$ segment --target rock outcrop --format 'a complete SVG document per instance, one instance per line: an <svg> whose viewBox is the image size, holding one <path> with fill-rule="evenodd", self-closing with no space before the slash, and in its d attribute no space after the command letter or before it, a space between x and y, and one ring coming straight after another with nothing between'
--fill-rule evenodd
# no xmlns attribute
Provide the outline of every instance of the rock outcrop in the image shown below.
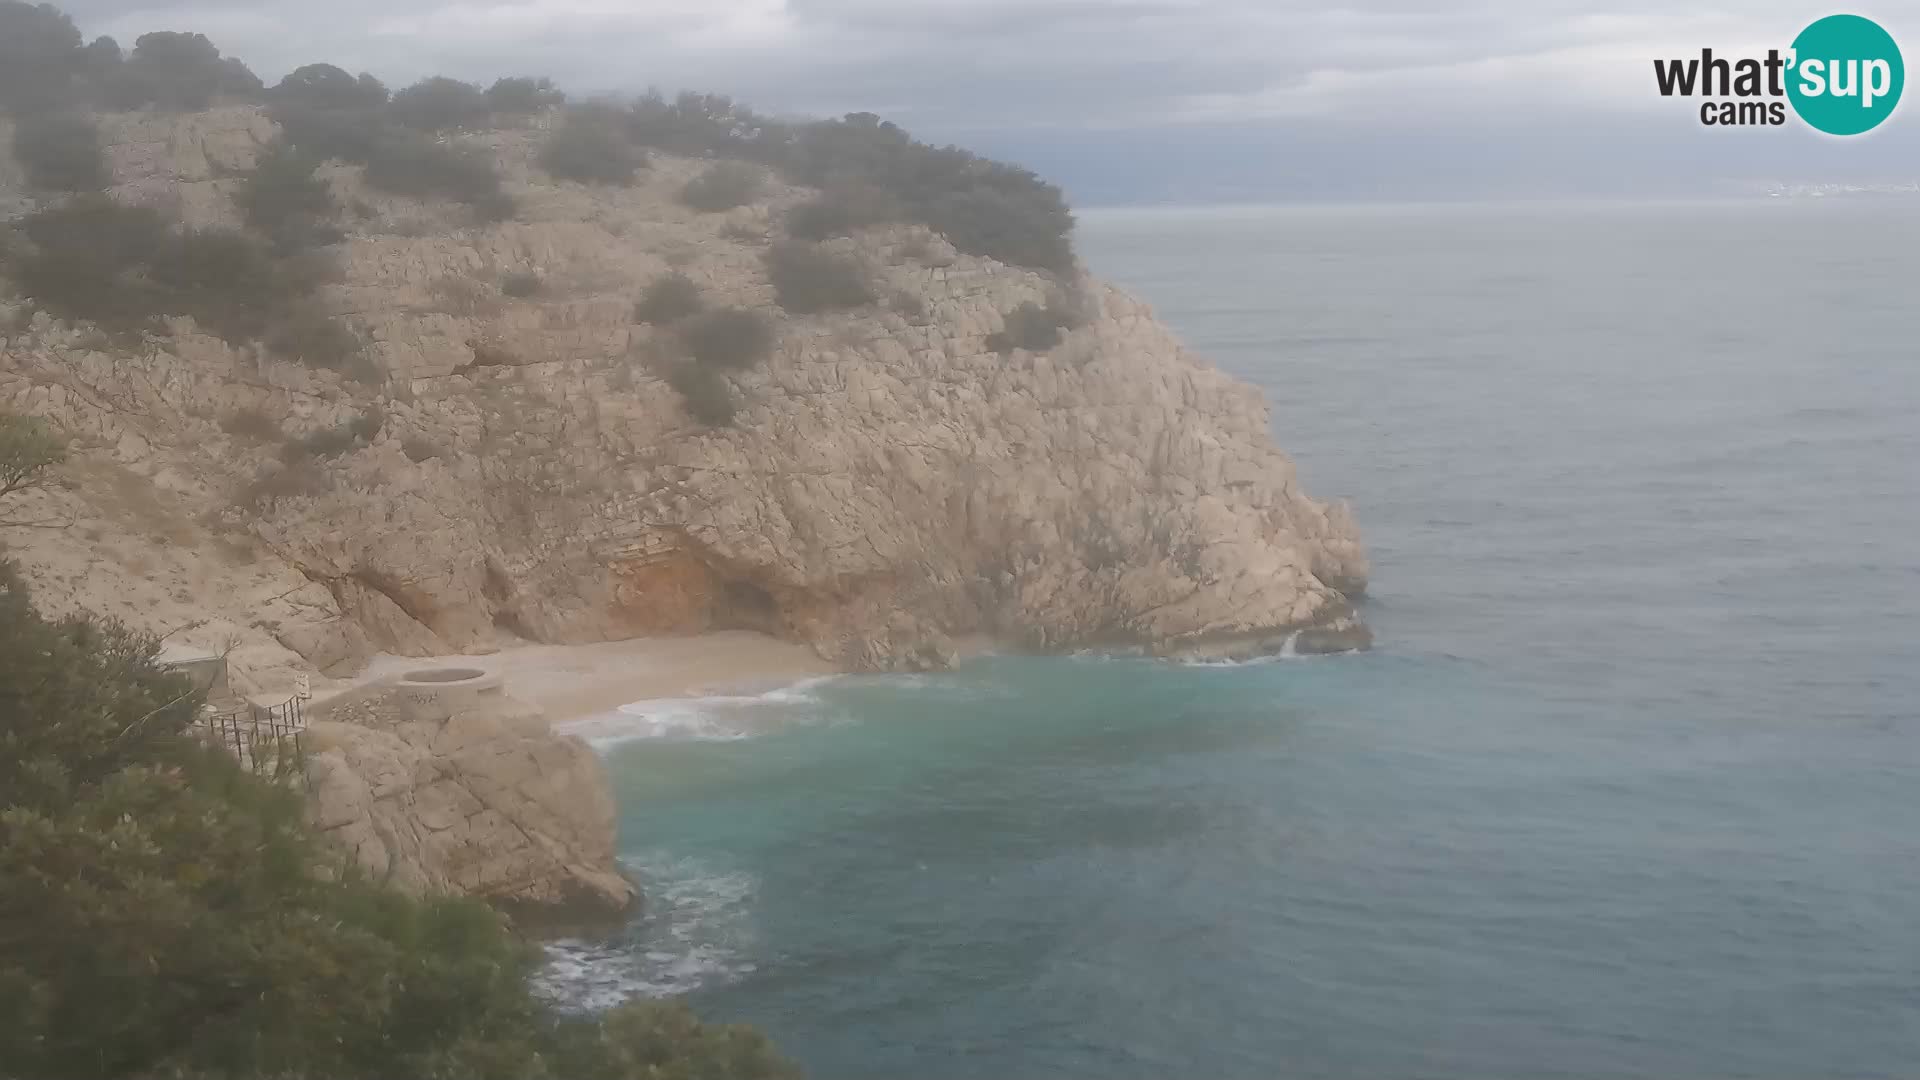
<svg viewBox="0 0 1920 1080"><path fill-rule="evenodd" d="M387 685L319 709L305 736L309 816L317 830L370 876L413 894L448 893L483 898L511 910L590 917L617 915L635 904L637 892L614 865L614 808L601 764L589 748L576 738L554 734L541 712L501 694L498 679L481 679L452 691L412 685Z"/></svg>
<svg viewBox="0 0 1920 1080"><path fill-rule="evenodd" d="M204 620L232 634L270 672L294 654L323 669L345 672L374 650L414 655L485 648L506 637L568 642L745 626L804 641L848 669L940 666L955 635L982 634L1041 649L1133 642L1169 651L1223 641L1275 642L1298 630L1331 627L1311 640L1359 642L1348 597L1364 585L1367 561L1347 509L1309 499L1271 437L1261 394L1191 355L1142 303L1094 280L1075 281L1087 319L1047 352L997 352L987 343L1013 309L1063 287L1042 275L964 254L921 227L884 227L831 243L865 264L881 303L845 313L780 317L772 359L731 379L740 414L727 429L697 426L663 377L669 332L634 321L634 297L671 268L698 281L709 303L776 311L761 260L786 208L811 193L773 185L759 205L699 214L675 198L701 163L660 156L631 190L552 181L534 165L539 132L518 129L466 137L492 150L519 209L516 220L475 227L460 208L390 196L363 186L356 167L323 170L354 217L328 303L368 342L388 381L369 386L207 337L185 320L132 350L18 304L0 317L0 406L47 415L80 439L88 466L145 486L177 530L157 541L147 508L120 506L85 485L46 498L97 532L73 595L74 544L25 536L16 556L55 581L35 590L56 605L105 587L137 624ZM235 222L229 177L274 130L257 109L229 108L185 118L102 117L122 199L173 200L197 223ZM151 546L200 552L255 584L214 596L136 572ZM344 455L288 465L258 419L293 437L378 413L377 435ZM538 279L532 296L504 295L509 274Z"/></svg>

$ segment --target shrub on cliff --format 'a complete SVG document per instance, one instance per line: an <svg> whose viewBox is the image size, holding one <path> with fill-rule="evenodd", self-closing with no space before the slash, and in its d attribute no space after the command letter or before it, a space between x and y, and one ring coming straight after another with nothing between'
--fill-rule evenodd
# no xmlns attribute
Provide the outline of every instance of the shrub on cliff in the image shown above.
<svg viewBox="0 0 1920 1080"><path fill-rule="evenodd" d="M699 287L692 279L679 272L671 272L657 277L648 285L635 305L634 317L637 322L659 325L664 325L700 312L704 304Z"/></svg>
<svg viewBox="0 0 1920 1080"><path fill-rule="evenodd" d="M17 227L31 247L17 247L9 253L10 272L20 289L42 307L63 318L91 320L115 329L142 326L157 312L156 303L165 290L147 274L169 239L165 221L151 208L120 206L104 196L90 194L47 208L25 218Z"/></svg>
<svg viewBox="0 0 1920 1080"><path fill-rule="evenodd" d="M564 125L547 139L539 156L540 165L556 178L590 184L625 186L632 184L635 172L647 164L645 153L632 145L612 116L598 109L579 109L571 111Z"/></svg>
<svg viewBox="0 0 1920 1080"><path fill-rule="evenodd" d="M720 212L752 202L757 196L765 180L764 170L748 162L724 161L712 165L686 184L681 193L682 203L700 212Z"/></svg>
<svg viewBox="0 0 1920 1080"><path fill-rule="evenodd" d="M386 105L391 97L387 88L370 74L363 73L356 78L337 66L317 62L297 68L274 87L269 96L275 105L301 105L327 109L369 111L377 110Z"/></svg>
<svg viewBox="0 0 1920 1080"><path fill-rule="evenodd" d="M20 289L38 305L65 319L92 321L109 330L133 332L155 328L161 316L190 316L204 329L238 343L265 337L278 352L283 334L294 333L315 366L347 368L358 343L333 332L313 328L312 297L331 264L324 260L274 257L258 239L229 229L171 229L152 208L122 206L101 195L79 196L23 219L20 230L31 246L8 254L9 269ZM335 333L324 349L319 334Z"/></svg>
<svg viewBox="0 0 1920 1080"><path fill-rule="evenodd" d="M267 333L264 343L273 355L314 368L334 371L363 383L377 383L381 377L381 370L367 354L359 338L347 327L312 305L299 305L281 315Z"/></svg>
<svg viewBox="0 0 1920 1080"><path fill-rule="evenodd" d="M68 443L41 418L0 411L0 499L38 487L46 481L52 469L66 459Z"/></svg>
<svg viewBox="0 0 1920 1080"><path fill-rule="evenodd" d="M490 159L485 154L401 135L380 138L367 154L364 178L370 186L396 194L424 199L438 197L482 207L504 198L501 183Z"/></svg>
<svg viewBox="0 0 1920 1080"><path fill-rule="evenodd" d="M388 113L397 123L422 131L438 131L452 128L482 126L487 119L489 108L486 96L478 86L445 77L430 77L394 93L388 106Z"/></svg>
<svg viewBox="0 0 1920 1080"><path fill-rule="evenodd" d="M835 236L847 235L858 229L902 220L910 216L899 199L887 191L866 183L849 180L834 184L812 199L794 206L786 214L785 225L789 235L798 239L822 240Z"/></svg>
<svg viewBox="0 0 1920 1080"><path fill-rule="evenodd" d="M141 35L132 52L114 72L106 93L109 104L125 110L149 106L168 111L196 111L205 109L221 98L252 100L262 97L262 82L237 58L223 58L218 48L202 34L160 31Z"/></svg>
<svg viewBox="0 0 1920 1080"><path fill-rule="evenodd" d="M681 337L689 355L700 365L716 369L740 370L754 366L769 357L774 341L774 331L769 321L757 313L737 308L723 308L695 317L682 326Z"/></svg>
<svg viewBox="0 0 1920 1080"><path fill-rule="evenodd" d="M0 0L0 108L24 115L50 107L65 106L73 89L73 76L80 59L82 36L69 16L49 5L24 3L20 0Z"/></svg>
<svg viewBox="0 0 1920 1080"><path fill-rule="evenodd" d="M16 125L12 140L13 155L24 169L30 186L41 191L58 192L99 192L110 185L111 175L100 146L96 126L85 115L71 113L44 113L24 117Z"/></svg>
<svg viewBox="0 0 1920 1080"><path fill-rule="evenodd" d="M529 114L566 103L566 95L558 89L549 77L509 77L498 79L485 93L487 108L496 113L513 114Z"/></svg>
<svg viewBox="0 0 1920 1080"><path fill-rule="evenodd" d="M385 86L367 73L356 77L331 64L312 64L299 68L284 78L269 94L273 119L281 125L283 141L306 158L337 159L364 164L373 154L390 125L383 112L390 97Z"/></svg>
<svg viewBox="0 0 1920 1080"><path fill-rule="evenodd" d="M76 618L50 622L35 612L15 568L0 562L0 913L0 1069L10 1076L125 1080L156 1076L360 1080L401 1076L487 1080L658 1080L674 1077L780 1080L797 1075L760 1037L741 1029L703 1026L680 1006L629 1004L598 1018L557 1018L532 995L527 980L536 955L481 904L453 899L416 900L326 867L333 863L306 825L299 790L259 778L190 734L199 698L187 680L155 666L156 643L114 625Z"/></svg>
<svg viewBox="0 0 1920 1080"><path fill-rule="evenodd" d="M792 314L806 314L863 306L876 300L865 269L857 259L807 243L789 241L773 245L765 258L766 269L780 306Z"/></svg>
<svg viewBox="0 0 1920 1080"><path fill-rule="evenodd" d="M954 147L935 147L912 140L903 129L868 112L801 127L783 161L782 170L798 182L826 188L854 182L882 190L898 201L904 218L920 221L945 234L958 250L1014 264L1061 273L1072 272L1074 261L1071 243L1073 220L1060 190L1027 170L987 159Z"/></svg>
<svg viewBox="0 0 1920 1080"><path fill-rule="evenodd" d="M718 369L704 366L694 362L685 362L668 370L667 381L681 396L689 415L699 423L709 426L727 426L733 422L736 410L730 386Z"/></svg>
<svg viewBox="0 0 1920 1080"><path fill-rule="evenodd" d="M626 113L625 130L634 143L682 156L732 158L774 163L784 154L789 132L787 126L760 116L724 95L681 92L671 102L653 90L634 101Z"/></svg>
<svg viewBox="0 0 1920 1080"><path fill-rule="evenodd" d="M1045 306L1029 301L1023 303L1005 316L1003 328L988 337L986 343L989 349L1004 354L1019 348L1040 353L1048 350L1058 343L1064 331L1082 324L1084 319L1076 304L1063 297L1051 297Z"/></svg>
<svg viewBox="0 0 1920 1080"><path fill-rule="evenodd" d="M344 234L333 224L341 208L327 183L314 174L319 160L280 143L261 156L235 198L245 215L248 225L268 238L278 252L291 253L339 241Z"/></svg>

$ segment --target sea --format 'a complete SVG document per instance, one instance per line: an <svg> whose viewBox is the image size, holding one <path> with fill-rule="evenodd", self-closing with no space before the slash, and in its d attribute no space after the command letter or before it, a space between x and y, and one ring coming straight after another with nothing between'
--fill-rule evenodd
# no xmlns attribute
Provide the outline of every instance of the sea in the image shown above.
<svg viewBox="0 0 1920 1080"><path fill-rule="evenodd" d="M755 1024L817 1078L1870 1078L1920 1073L1920 200L1770 199L1705 203L1251 207L1085 211L1078 243L1089 268L1145 297L1197 352L1266 391L1275 435L1316 497L1350 499L1372 554L1371 653L1203 667L1103 654L985 657L946 674L835 677L759 694L629 705L625 731L599 743L617 787L622 854L650 901L624 935L554 944L543 986L574 1008L676 995L710 1019Z"/></svg>

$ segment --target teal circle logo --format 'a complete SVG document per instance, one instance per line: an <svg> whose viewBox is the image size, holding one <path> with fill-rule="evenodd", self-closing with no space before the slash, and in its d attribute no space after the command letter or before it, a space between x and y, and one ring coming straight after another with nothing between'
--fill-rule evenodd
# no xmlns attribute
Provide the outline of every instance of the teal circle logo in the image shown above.
<svg viewBox="0 0 1920 1080"><path fill-rule="evenodd" d="M1861 134L1879 125L1895 110L1904 86L1904 67L1901 54L1891 35L1874 21L1852 14L1827 16L1807 26L1792 42L1793 56L1786 94L1799 117L1818 131L1841 136Z"/></svg>

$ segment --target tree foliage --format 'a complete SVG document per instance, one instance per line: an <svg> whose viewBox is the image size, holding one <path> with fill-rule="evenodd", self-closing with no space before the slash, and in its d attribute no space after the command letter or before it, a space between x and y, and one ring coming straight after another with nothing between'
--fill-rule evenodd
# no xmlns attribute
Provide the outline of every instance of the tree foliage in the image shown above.
<svg viewBox="0 0 1920 1080"><path fill-rule="evenodd" d="M874 302L875 298L865 268L852 256L831 251L818 245L795 241L786 241L773 246L766 255L766 269L780 307L793 314L812 314L831 310L858 307Z"/></svg>
<svg viewBox="0 0 1920 1080"><path fill-rule="evenodd" d="M80 62L82 35L69 17L49 4L32 4L17 0L0 0L0 108L22 115L49 107L67 107L73 93L73 81Z"/></svg>
<svg viewBox="0 0 1920 1080"><path fill-rule="evenodd" d="M508 114L529 114L566 103L566 95L558 89L550 78L521 76L498 79L485 93L486 104L492 112Z"/></svg>
<svg viewBox="0 0 1920 1080"><path fill-rule="evenodd" d="M489 112L487 97L477 85L435 75L394 93L389 106L390 117L402 125L422 131L436 131L483 124Z"/></svg>
<svg viewBox="0 0 1920 1080"><path fill-rule="evenodd" d="M724 211L749 203L756 198L765 181L765 171L753 163L737 161L722 161L712 165L686 184L681 193L682 203L698 211L711 213Z"/></svg>
<svg viewBox="0 0 1920 1080"><path fill-rule="evenodd" d="M797 1075L757 1034L701 1024L681 1007L634 1003L599 1018L558 1018L530 993L527 977L535 954L481 904L453 899L414 900L337 870L305 824L298 791L255 776L190 734L199 698L188 682L155 666L155 643L116 626L78 618L50 622L36 613L14 568L0 563L0 1064L7 1076L112 1080L169 1076L266 1080L368 1080L400 1076L440 1080L777 1080Z"/></svg>
<svg viewBox="0 0 1920 1080"><path fill-rule="evenodd" d="M986 343L989 349L1005 354L1020 349L1037 352L1047 351L1059 342L1064 331L1083 324L1084 318L1077 306L1063 296L1051 296L1045 306L1031 301L1024 302L1005 316L1002 329L988 336Z"/></svg>
<svg viewBox="0 0 1920 1080"><path fill-rule="evenodd" d="M351 110L376 110L386 105L390 97L387 88L370 74L363 73L356 78L337 66L317 62L297 68L286 76L273 89L269 97L276 104L293 104L328 109Z"/></svg>
<svg viewBox="0 0 1920 1080"><path fill-rule="evenodd" d="M771 352L775 337L772 323L758 313L738 308L721 308L693 317L681 329L681 337L691 358L697 363L710 368L736 370L749 368L765 360Z"/></svg>
<svg viewBox="0 0 1920 1080"><path fill-rule="evenodd" d="M540 165L556 178L584 183L623 186L632 185L635 172L646 165L646 155L631 143L617 125L616 118L602 109L591 107L570 110L563 126L549 137L540 154Z"/></svg>
<svg viewBox="0 0 1920 1080"><path fill-rule="evenodd" d="M235 198L244 213L248 226L269 239L280 253L291 253L339 241L343 235L334 224L340 209L329 185L314 173L320 160L280 143L261 155Z"/></svg>
<svg viewBox="0 0 1920 1080"><path fill-rule="evenodd" d="M719 369L692 362L683 362L669 369L667 377L670 386L680 394L689 415L699 423L714 427L726 426L732 423L737 409L729 384Z"/></svg>
<svg viewBox="0 0 1920 1080"><path fill-rule="evenodd" d="M98 192L110 186L111 174L100 146L96 126L83 114L51 111L24 116L17 122L12 139L13 155L26 171L28 182L33 188L49 192Z"/></svg>
<svg viewBox="0 0 1920 1080"><path fill-rule="evenodd" d="M0 411L0 498L37 487L45 480L50 470L66 459L66 440L57 435L42 419Z"/></svg>
<svg viewBox="0 0 1920 1080"><path fill-rule="evenodd" d="M656 325L664 325L697 313L702 309L704 302L698 285L690 278L678 271L659 276L648 285L636 303L634 314L636 321Z"/></svg>
<svg viewBox="0 0 1920 1080"><path fill-rule="evenodd" d="M222 97L252 100L261 96L262 84L238 58L223 58L218 48L202 34L161 31L141 35L124 64L119 66L108 92L110 103L123 109L150 106L169 111L195 111L205 109Z"/></svg>

